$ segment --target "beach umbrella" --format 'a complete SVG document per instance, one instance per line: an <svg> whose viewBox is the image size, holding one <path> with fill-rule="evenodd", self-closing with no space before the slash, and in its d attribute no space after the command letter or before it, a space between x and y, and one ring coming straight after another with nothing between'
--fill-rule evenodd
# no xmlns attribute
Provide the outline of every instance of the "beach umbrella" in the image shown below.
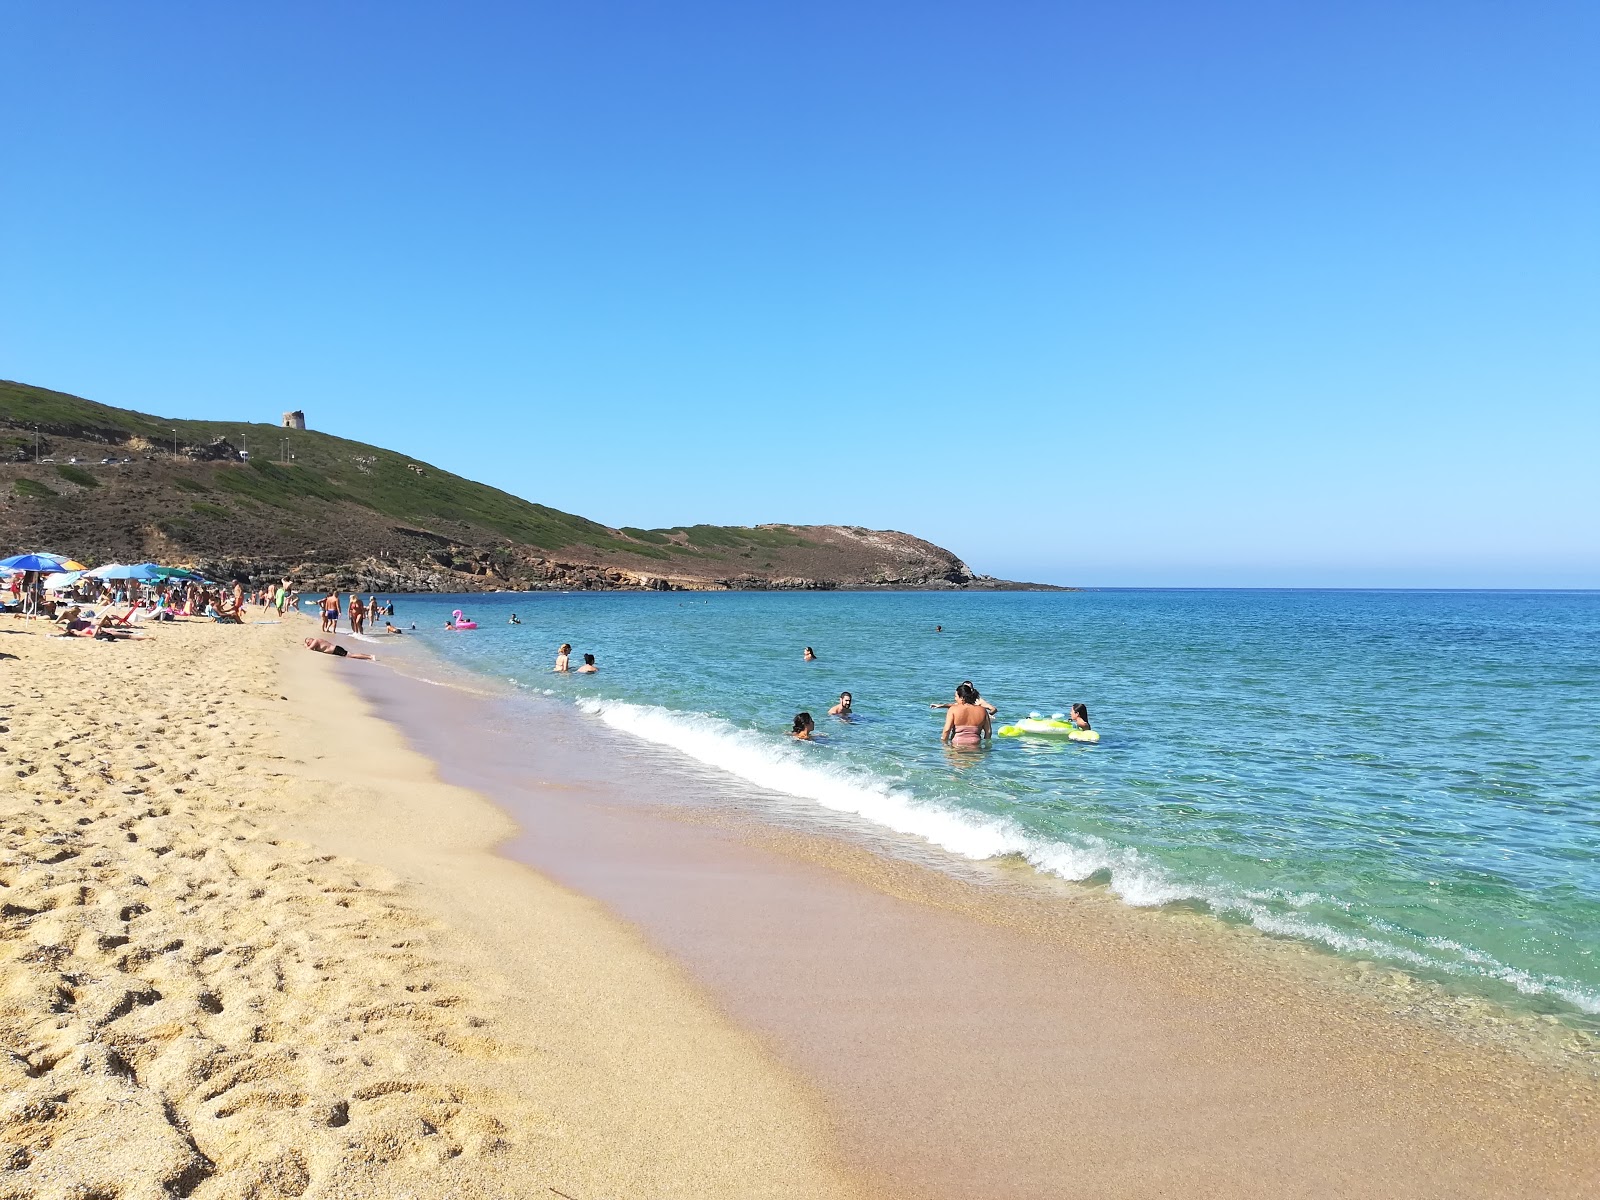
<svg viewBox="0 0 1600 1200"><path fill-rule="evenodd" d="M81 564L77 564L61 556L45 553L16 555L0 561L0 567L8 568L13 571L37 571L54 572L81 568Z"/></svg>
<svg viewBox="0 0 1600 1200"><path fill-rule="evenodd" d="M59 591L70 587L74 584L86 573L82 570L75 569L50 575L45 579L43 587L47 591Z"/></svg>
<svg viewBox="0 0 1600 1200"><path fill-rule="evenodd" d="M156 566L155 570L159 579L203 582L205 577L200 574L185 568Z"/></svg>
<svg viewBox="0 0 1600 1200"><path fill-rule="evenodd" d="M106 579L126 580L126 579L147 581L162 578L158 573L162 569L152 562L134 565L118 564L107 564L87 573L92 577Z"/></svg>

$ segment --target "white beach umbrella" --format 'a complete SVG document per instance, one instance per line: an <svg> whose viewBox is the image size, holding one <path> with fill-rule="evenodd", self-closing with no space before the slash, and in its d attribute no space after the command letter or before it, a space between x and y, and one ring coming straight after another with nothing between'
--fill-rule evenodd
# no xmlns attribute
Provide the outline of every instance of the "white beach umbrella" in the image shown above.
<svg viewBox="0 0 1600 1200"><path fill-rule="evenodd" d="M59 591L71 587L87 572L80 571L55 572L45 578L43 586L46 591Z"/></svg>

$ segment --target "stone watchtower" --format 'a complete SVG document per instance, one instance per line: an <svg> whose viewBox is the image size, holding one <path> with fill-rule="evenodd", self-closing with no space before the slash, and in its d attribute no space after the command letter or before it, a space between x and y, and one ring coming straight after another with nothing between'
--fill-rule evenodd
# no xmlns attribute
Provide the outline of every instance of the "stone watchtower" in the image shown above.
<svg viewBox="0 0 1600 1200"><path fill-rule="evenodd" d="M303 411L297 410L292 412L286 412L282 414L282 427L297 430L303 430L307 427Z"/></svg>

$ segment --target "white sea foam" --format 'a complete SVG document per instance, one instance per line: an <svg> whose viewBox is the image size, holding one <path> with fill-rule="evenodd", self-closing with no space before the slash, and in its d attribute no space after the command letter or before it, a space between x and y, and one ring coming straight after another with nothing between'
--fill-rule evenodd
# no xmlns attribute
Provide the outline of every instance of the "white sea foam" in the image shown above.
<svg viewBox="0 0 1600 1200"><path fill-rule="evenodd" d="M1541 977L1506 965L1475 949L1444 939L1419 939L1434 955L1406 945L1404 932L1374 921L1376 935L1336 928L1302 910L1318 907L1352 908L1347 902L1313 893L1233 888L1216 882L1186 883L1134 848L1117 846L1092 835L1079 834L1076 841L1042 839L1011 819L958 808L917 796L889 780L863 770L824 761L818 746L778 740L712 716L614 700L583 698L577 707L625 733L672 749L765 789L813 802L832 811L850 813L895 832L915 836L957 856L978 861L1015 854L1039 870L1073 882L1104 876L1109 890L1130 906L1150 907L1188 900L1202 902L1215 911L1243 920L1266 933L1317 943L1338 951L1450 974L1495 979L1530 995L1551 994L1590 1014L1600 1014L1600 996L1558 977Z"/></svg>

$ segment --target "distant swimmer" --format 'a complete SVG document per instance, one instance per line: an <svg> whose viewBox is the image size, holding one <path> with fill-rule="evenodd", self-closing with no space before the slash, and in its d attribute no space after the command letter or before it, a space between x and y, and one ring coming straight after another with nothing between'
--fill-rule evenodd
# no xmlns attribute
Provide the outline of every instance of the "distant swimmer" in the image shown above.
<svg viewBox="0 0 1600 1200"><path fill-rule="evenodd" d="M347 657L352 659L375 660L375 655L359 653L351 653L343 646L323 638L307 637L304 641L305 646L312 651L340 657Z"/></svg>
<svg viewBox="0 0 1600 1200"><path fill-rule="evenodd" d="M853 699L851 693L847 691L841 693L837 704L830 708L829 714L849 719L852 714Z"/></svg>
<svg viewBox="0 0 1600 1200"><path fill-rule="evenodd" d="M1082 703L1073 703L1070 709L1069 720L1077 729L1086 731L1091 729L1086 705Z"/></svg>
<svg viewBox="0 0 1600 1200"><path fill-rule="evenodd" d="M966 680L958 687L955 703L961 703L961 687L972 689L974 698L972 702L984 709L992 716L997 714L998 710L996 706L985 700L979 695L975 686L970 680ZM929 708L936 709L949 709L953 707L953 703L932 703Z"/></svg>
<svg viewBox="0 0 1600 1200"><path fill-rule="evenodd" d="M595 662L595 656L591 653L586 653L583 657L583 665L577 669L577 673L598 673L598 668Z"/></svg>
<svg viewBox="0 0 1600 1200"><path fill-rule="evenodd" d="M938 633L942 633L942 625L936 625L934 631L934 632Z"/></svg>
<svg viewBox="0 0 1600 1200"><path fill-rule="evenodd" d="M817 661L817 657L814 651L811 647L807 646L804 650L804 661L808 662Z"/></svg>
<svg viewBox="0 0 1600 1200"><path fill-rule="evenodd" d="M519 625L522 623L517 614L513 612L510 616L508 624L515 625Z"/></svg>
<svg viewBox="0 0 1600 1200"><path fill-rule="evenodd" d="M572 649L571 644L563 643L558 650L553 671L559 673L565 673L570 672L569 659Z"/></svg>
<svg viewBox="0 0 1600 1200"><path fill-rule="evenodd" d="M989 711L979 703L978 693L969 682L963 682L957 689L955 703L949 706L940 740L955 748L969 749L981 747L983 741L993 736Z"/></svg>
<svg viewBox="0 0 1600 1200"><path fill-rule="evenodd" d="M802 711L794 717L792 728L790 732L791 736L799 740L812 740L815 729L815 723L809 712Z"/></svg>

